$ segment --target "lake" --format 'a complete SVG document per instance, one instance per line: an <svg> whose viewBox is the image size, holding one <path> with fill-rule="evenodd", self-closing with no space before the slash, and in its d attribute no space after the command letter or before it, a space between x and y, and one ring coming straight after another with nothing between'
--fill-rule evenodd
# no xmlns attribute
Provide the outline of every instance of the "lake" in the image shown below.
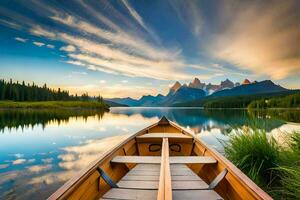
<svg viewBox="0 0 300 200"><path fill-rule="evenodd" d="M110 112L105 113L93 110L0 110L0 199L45 199L76 173L122 140L130 135L147 126L158 121L163 115L169 119L188 129L193 130L197 136L223 154L223 145L227 139L226 135L236 128L242 128L246 126L254 126L265 130L279 140L287 132L300 129L300 110L278 110L250 112L246 110L206 110L199 108L111 108Z"/></svg>

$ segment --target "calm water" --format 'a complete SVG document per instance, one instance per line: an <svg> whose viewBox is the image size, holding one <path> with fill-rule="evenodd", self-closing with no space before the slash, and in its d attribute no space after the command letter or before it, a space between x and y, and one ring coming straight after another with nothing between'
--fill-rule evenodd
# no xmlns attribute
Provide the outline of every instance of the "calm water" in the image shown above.
<svg viewBox="0 0 300 200"><path fill-rule="evenodd" d="M131 134L159 120L163 115L183 126L192 130L204 141L222 153L223 149L221 142L227 139L226 135L234 128L254 125L265 130L280 140L281 135L287 131L300 130L300 111L291 111L279 110L266 113L258 112L251 113L243 110L216 110L210 111L194 108L113 108L107 113L101 113L91 110L46 110L30 111L20 110L16 111L0 110L0 199L45 199L54 191L77 172L101 155L102 152L106 151Z"/></svg>

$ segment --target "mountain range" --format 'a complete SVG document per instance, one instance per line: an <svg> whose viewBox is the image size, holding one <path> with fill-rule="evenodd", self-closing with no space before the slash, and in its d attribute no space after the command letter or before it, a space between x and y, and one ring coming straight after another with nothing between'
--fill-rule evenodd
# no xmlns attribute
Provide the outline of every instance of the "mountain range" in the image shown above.
<svg viewBox="0 0 300 200"><path fill-rule="evenodd" d="M143 106L147 107L154 106L171 106L175 104L186 102L190 102L194 100L198 100L203 99L209 97L221 97L236 96L257 94L272 93L288 91L288 89L275 84L270 80L266 80L258 82L257 81L251 82L246 78L242 83L234 83L228 79L224 80L218 85L202 83L197 77L193 81L188 84L182 84L177 81L174 84L169 90L168 94L166 96L159 94L156 96L149 95L143 96L139 99L134 99L130 97L124 98L116 98L106 99L109 101L124 105L133 106Z"/></svg>

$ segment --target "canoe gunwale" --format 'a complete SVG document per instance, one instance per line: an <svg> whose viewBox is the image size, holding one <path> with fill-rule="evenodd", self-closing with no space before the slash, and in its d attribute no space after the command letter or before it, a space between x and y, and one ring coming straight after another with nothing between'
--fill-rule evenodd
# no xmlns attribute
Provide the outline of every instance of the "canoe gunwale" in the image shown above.
<svg viewBox="0 0 300 200"><path fill-rule="evenodd" d="M159 125L159 121L139 131L122 141L116 146L112 149L110 149L104 152L98 159L94 161L86 167L81 170L77 173L69 180L65 183L48 198L48 200L52 200L61 199L67 196L83 182L94 172L103 161L111 156L117 151L130 141L134 139L135 139L135 137L144 132L148 132L149 129L158 125Z"/></svg>
<svg viewBox="0 0 300 200"><path fill-rule="evenodd" d="M204 153L208 151L212 154L212 156L218 161L216 162L221 162L227 169L229 173L233 176L240 182L241 182L244 187L245 188L257 198L259 199L266 200L270 200L274 199L270 196L264 191L259 187L247 176L239 169L225 157L214 149L209 147L206 143L197 138L196 138L194 134L188 130L171 121L169 121L171 125L175 127L176 128L181 129L183 134L186 134L191 136L195 139L193 140L199 143L199 144L205 148L205 149Z"/></svg>

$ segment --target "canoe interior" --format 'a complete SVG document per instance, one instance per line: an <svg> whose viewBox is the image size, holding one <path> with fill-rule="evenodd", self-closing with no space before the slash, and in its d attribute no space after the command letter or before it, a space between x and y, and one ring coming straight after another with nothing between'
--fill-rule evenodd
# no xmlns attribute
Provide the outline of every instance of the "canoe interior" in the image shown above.
<svg viewBox="0 0 300 200"><path fill-rule="evenodd" d="M169 152L170 156L211 156L218 162L214 164L187 164L188 169L189 168L208 184L225 168L229 171L226 176L214 190L224 199L273 199L262 190L245 175L224 157L214 150L210 148L200 140L194 137L192 133L185 129L170 121L164 119L138 132L126 140L109 152L106 153L97 160L92 163L85 169L81 171L49 197L49 199L100 199L111 187L101 178L97 168L100 167L116 183L120 181L136 164L120 163L112 163L111 160L117 156L160 156L161 152L162 138L152 138L142 137L146 134L157 133L163 134L166 133L183 134L190 137L184 138L169 137Z"/></svg>

